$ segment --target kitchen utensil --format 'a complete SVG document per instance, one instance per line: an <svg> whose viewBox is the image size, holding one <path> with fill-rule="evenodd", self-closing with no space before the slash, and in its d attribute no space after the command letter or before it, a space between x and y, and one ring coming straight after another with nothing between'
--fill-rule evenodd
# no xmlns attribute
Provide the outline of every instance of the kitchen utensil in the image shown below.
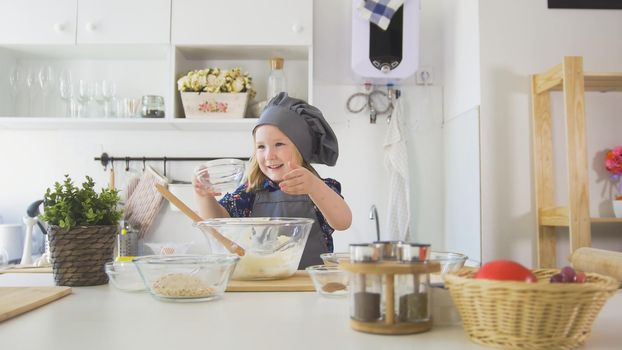
<svg viewBox="0 0 622 350"><path fill-rule="evenodd" d="M109 262L105 264L105 271L113 285L120 290L129 292L142 291L146 290L146 289L138 270L133 262Z"/></svg>
<svg viewBox="0 0 622 350"><path fill-rule="evenodd" d="M198 223L199 228L215 229L224 236L240 245L247 253L241 258L231 279L253 280L286 278L294 274L298 267L310 230L313 220L305 218L262 218L249 217L245 218L220 218L204 220ZM218 245L212 244L213 251L219 254ZM211 236L206 234L207 240L212 240Z"/></svg>
<svg viewBox="0 0 622 350"><path fill-rule="evenodd" d="M33 265L32 252L32 234L33 228L37 220L33 218L27 216L23 218L24 223L26 226L26 232L25 236L22 256L20 262L21 265Z"/></svg>
<svg viewBox="0 0 622 350"><path fill-rule="evenodd" d="M575 269L585 272L593 272L615 278L622 283L622 253L618 252L586 247L581 247L574 251L569 259Z"/></svg>
<svg viewBox="0 0 622 350"><path fill-rule="evenodd" d="M163 186L156 183L155 187L170 203L176 206L192 220L196 223L200 222L203 219ZM224 236L214 228L207 226L199 226L202 231L212 236L230 252L241 256L245 256L245 249Z"/></svg>
<svg viewBox="0 0 622 350"><path fill-rule="evenodd" d="M140 114L142 118L165 118L164 102L164 98L162 96L152 95L146 95L141 98Z"/></svg>
<svg viewBox="0 0 622 350"><path fill-rule="evenodd" d="M204 186L206 190L218 193L224 193L233 191L239 186L243 178L245 166L245 162L241 160L233 158L225 158L208 161L202 164L195 170L195 178Z"/></svg>
<svg viewBox="0 0 622 350"><path fill-rule="evenodd" d="M16 261L21 257L23 250L23 244L24 240L23 227L21 224L0 224L0 247L4 248L8 252L9 262Z"/></svg>
<svg viewBox="0 0 622 350"><path fill-rule="evenodd" d="M316 291L321 295L327 297L345 297L348 293L348 281L349 279L348 272L342 270L337 266L315 265L314 266L310 266L305 269L309 274L313 282Z"/></svg>
<svg viewBox="0 0 622 350"><path fill-rule="evenodd" d="M221 297L225 291L231 274L240 258L236 255L199 255L159 256L145 256L134 259L134 263L142 278L145 286L154 298L165 301L185 302L206 301Z"/></svg>
<svg viewBox="0 0 622 350"><path fill-rule="evenodd" d="M150 166L146 166L144 171L136 187L127 201L124 215L124 219L133 226L139 229L139 238L144 238L149 232L159 212L163 199L162 195L154 188L154 185L163 185L169 182L167 178L162 176L158 173Z"/></svg>
<svg viewBox="0 0 622 350"><path fill-rule="evenodd" d="M228 285L226 291L229 292L311 292L315 290L314 285L310 277L308 272L299 270L289 277L284 279L272 280L231 280Z"/></svg>
<svg viewBox="0 0 622 350"><path fill-rule="evenodd" d="M323 261L325 265L334 266L338 265L340 261L349 261L350 257L350 253L346 252L339 252L337 253L324 253L320 255L320 256Z"/></svg>
<svg viewBox="0 0 622 350"><path fill-rule="evenodd" d="M27 312L72 293L71 287L2 287L0 290L0 322Z"/></svg>

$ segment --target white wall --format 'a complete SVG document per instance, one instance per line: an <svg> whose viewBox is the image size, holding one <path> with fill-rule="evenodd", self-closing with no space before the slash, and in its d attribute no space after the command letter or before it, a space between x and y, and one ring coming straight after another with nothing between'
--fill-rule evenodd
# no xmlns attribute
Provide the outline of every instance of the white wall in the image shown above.
<svg viewBox="0 0 622 350"><path fill-rule="evenodd" d="M445 247L451 251L462 251L475 261L481 261L481 220L479 120L480 88L479 27L479 2L475 0L442 0L442 29L444 87L443 114L444 168L444 227Z"/></svg>
<svg viewBox="0 0 622 350"><path fill-rule="evenodd" d="M80 180L87 174L95 178L99 186L106 186L107 175L93 158L105 151L114 156L245 156L249 154L251 138L246 132L210 132L78 130L72 131L28 131L0 130L0 156L2 170L0 174L0 213L6 222L20 222L29 203L42 197L44 190L67 173ZM333 125L340 142L340 157L336 168L317 167L323 177L334 177L342 183L344 196L352 208L354 217L353 225L348 231L335 234L336 250L346 250L349 242L371 241L375 238L375 225L367 218L371 204L378 205L381 223L385 215L387 185L382 164L382 144L386 130L385 118L380 118L376 125L369 124L367 114L350 115L345 108L346 99L360 88L349 79L349 32L350 14L348 1L317 0L313 3L315 8L314 71L314 101ZM415 239L440 247L443 241L442 194L442 136L440 127L442 116L442 94L439 86L418 87L406 86L403 97L410 152L414 215L413 227ZM438 6L434 0L425 0L422 5L423 11L421 62L439 72L441 67L436 67L441 58ZM164 208L158 222L159 226L151 240L201 241L201 237L182 214ZM169 163L169 177L180 180L188 180L194 163ZM122 169L124 164L116 164L118 185L122 186L127 176ZM162 170L161 164L151 163L158 170ZM133 164L138 169L143 164Z"/></svg>
<svg viewBox="0 0 622 350"><path fill-rule="evenodd" d="M531 266L535 264L535 210L531 152L530 93L529 74L542 72L561 62L563 55L583 55L585 71L622 71L622 42L618 36L622 31L622 11L610 10L548 10L546 0L480 0L481 114L483 259L509 258ZM621 93L588 94L586 101L588 156L590 163L590 206L593 214L612 215L606 204L604 173L601 159L603 149L622 144L619 132ZM555 121L554 147L555 151L555 172L559 185L556 189L558 202L567 196L566 184L561 178L565 165L561 118L561 101L557 95L553 103L553 114ZM622 242L619 238L620 225L593 226L593 245L622 251ZM559 245L558 264L564 264L568 251L566 233L558 237L567 243Z"/></svg>

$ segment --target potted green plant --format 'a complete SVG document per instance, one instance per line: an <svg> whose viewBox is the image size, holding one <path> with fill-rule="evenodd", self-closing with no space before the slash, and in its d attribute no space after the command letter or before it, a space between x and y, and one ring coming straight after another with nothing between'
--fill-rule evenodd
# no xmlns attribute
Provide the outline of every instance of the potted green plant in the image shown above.
<svg viewBox="0 0 622 350"><path fill-rule="evenodd" d="M119 221L122 216L122 210L118 208L120 200L117 189L102 189L100 193L95 192L95 183L91 177L86 176L86 181L79 187L75 186L70 177L66 174L63 183L56 182L53 187L46 190L44 197L44 212L39 216L41 220L47 222L48 226L47 232L49 241L54 278L57 285L70 286L83 286L104 284L108 282L108 278L105 272L105 263L112 261L114 245L119 226Z"/></svg>

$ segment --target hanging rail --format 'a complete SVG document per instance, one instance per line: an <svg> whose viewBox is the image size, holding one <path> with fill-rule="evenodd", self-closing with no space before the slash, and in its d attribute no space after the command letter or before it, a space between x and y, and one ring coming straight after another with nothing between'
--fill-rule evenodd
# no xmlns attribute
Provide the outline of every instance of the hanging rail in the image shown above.
<svg viewBox="0 0 622 350"><path fill-rule="evenodd" d="M110 156L104 152L98 157L93 158L95 161L99 161L104 167L106 169L109 163L113 166L115 161L124 161L126 166L125 170L128 171L129 169L129 162L136 161L142 161L144 169L146 161L162 161L164 166L164 176L166 176L166 168L167 162L174 161L208 161L212 160L221 159L225 157L165 157L167 156L159 157L129 157L131 156L117 157ZM242 160L246 161L250 158L246 157L226 157L229 158L233 158Z"/></svg>

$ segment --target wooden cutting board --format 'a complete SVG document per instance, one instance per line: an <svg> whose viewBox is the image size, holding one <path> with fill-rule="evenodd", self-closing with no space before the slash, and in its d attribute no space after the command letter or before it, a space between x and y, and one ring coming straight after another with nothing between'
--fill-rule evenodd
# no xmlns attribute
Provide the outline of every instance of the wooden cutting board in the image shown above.
<svg viewBox="0 0 622 350"><path fill-rule="evenodd" d="M52 268L53 267L50 266L46 267L16 267L4 268L0 268L0 274L5 273L52 273Z"/></svg>
<svg viewBox="0 0 622 350"><path fill-rule="evenodd" d="M229 292L302 292L315 291L313 283L306 271L297 271L294 275L286 279L262 281L244 281L230 280L226 291Z"/></svg>
<svg viewBox="0 0 622 350"><path fill-rule="evenodd" d="M71 293L71 287L0 287L0 322L27 312L63 297Z"/></svg>

